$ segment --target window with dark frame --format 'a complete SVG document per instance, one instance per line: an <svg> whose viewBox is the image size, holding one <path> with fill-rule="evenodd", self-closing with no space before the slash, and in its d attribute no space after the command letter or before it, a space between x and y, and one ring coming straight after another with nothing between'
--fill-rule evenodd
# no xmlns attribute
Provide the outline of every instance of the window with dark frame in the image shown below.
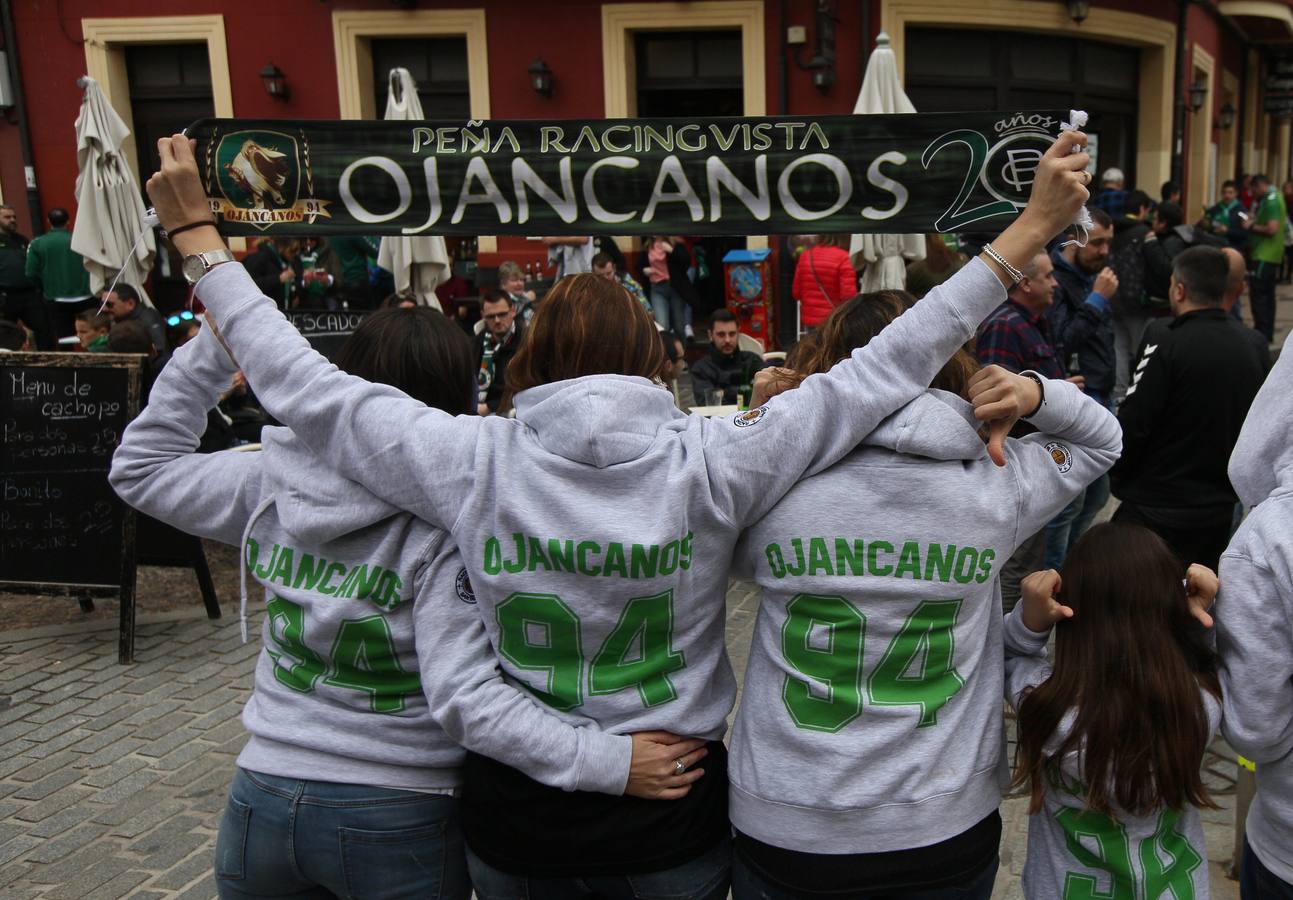
<svg viewBox="0 0 1293 900"><path fill-rule="evenodd" d="M373 80L375 96L375 118L382 118L387 104L389 71L398 67L406 68L416 83L424 114L427 118L464 120L470 117L470 89L466 38L457 36L445 37L372 39L370 48L373 65Z"/></svg>
<svg viewBox="0 0 1293 900"><path fill-rule="evenodd" d="M991 110L1009 111L1040 108L1086 109L1091 115L1088 131L1098 137L1097 168L1101 171L1115 165L1126 173L1129 188L1135 185L1136 142L1139 105L1139 49L1115 44L1014 31L969 31L956 29L908 27L906 33L904 88L920 112Z"/></svg>
<svg viewBox="0 0 1293 900"><path fill-rule="evenodd" d="M643 117L741 116L744 108L742 50L740 30L710 30L706 31L638 31L634 35L637 115Z"/></svg>

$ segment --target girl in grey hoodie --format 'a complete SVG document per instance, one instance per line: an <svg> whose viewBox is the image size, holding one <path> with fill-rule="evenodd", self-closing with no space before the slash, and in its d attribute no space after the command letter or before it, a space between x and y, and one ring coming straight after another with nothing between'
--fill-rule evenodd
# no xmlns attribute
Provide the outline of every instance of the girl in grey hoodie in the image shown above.
<svg viewBox="0 0 1293 900"><path fill-rule="evenodd" d="M617 734L654 728L709 740L704 776L675 804L554 792L503 763L476 756L467 759L463 822L478 897L667 894L681 898L723 896L728 880L726 754L720 739L737 692L723 642L725 589L733 548L741 529L759 519L798 479L836 463L888 415L920 394L945 361L1003 299L1009 274L977 259L848 361L761 407L720 421L684 416L656 383L664 357L654 324L638 303L612 283L589 275L565 279L546 297L508 374L516 395L516 419L452 417L412 402L396 390L342 374L312 350L237 266L218 265L198 283L198 291L266 407L349 478L453 535L463 555L485 628L503 671L565 721ZM1000 254L1020 265L1067 224L1087 197L1083 135L1065 134L1041 161L1028 208L995 243ZM148 187L164 225L199 221L210 214L189 143L179 135L159 143L164 165ZM223 246L214 227L188 229L176 239L181 252L195 253ZM680 778L693 760L678 757Z"/></svg>
<svg viewBox="0 0 1293 900"><path fill-rule="evenodd" d="M974 357L960 350L926 392L887 419L838 464L797 484L763 519L747 531L736 558L760 583L761 601L731 746L731 818L737 833L734 891L736 898L842 896L987 898L992 892L1001 828L998 808L1006 776L1003 740L999 567L1019 545L1113 464L1122 445L1116 417L1066 382L1012 374L994 366L979 372ZM921 310L904 291L859 295L835 310L822 327L798 375L828 370L842 356ZM980 420L1001 418L1003 402L1037 430L1024 438L1004 441L1005 467L994 462L979 432Z"/></svg>
<svg viewBox="0 0 1293 900"><path fill-rule="evenodd" d="M414 518L337 473L334 467L284 428L265 428L262 452L195 453L208 413L237 370L209 328L176 352L153 388L149 405L127 429L110 473L112 484L127 503L190 533L241 546L245 570L263 587L268 608L252 694L241 716L251 737L242 752L217 841L216 877L222 898L324 889L337 896L464 898L470 893L456 809L464 750L446 730L485 714L495 727L471 729L471 747L500 755L557 788L623 792L627 778L622 745L629 739L562 723L497 676L484 635L461 559L443 531ZM399 309L371 315L336 357L341 369L397 386L419 401L451 414L472 408L474 361L469 342L451 322L429 309ZM452 687L437 674L446 667L456 672Z"/></svg>

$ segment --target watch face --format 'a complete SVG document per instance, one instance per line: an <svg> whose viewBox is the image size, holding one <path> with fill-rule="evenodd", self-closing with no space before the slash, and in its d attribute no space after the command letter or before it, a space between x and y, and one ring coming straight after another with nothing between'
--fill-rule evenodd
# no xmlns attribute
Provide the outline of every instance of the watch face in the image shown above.
<svg viewBox="0 0 1293 900"><path fill-rule="evenodd" d="M182 273L187 281L191 284L195 284L202 277L205 272L206 267L202 258L198 255L189 255L184 258L182 264Z"/></svg>

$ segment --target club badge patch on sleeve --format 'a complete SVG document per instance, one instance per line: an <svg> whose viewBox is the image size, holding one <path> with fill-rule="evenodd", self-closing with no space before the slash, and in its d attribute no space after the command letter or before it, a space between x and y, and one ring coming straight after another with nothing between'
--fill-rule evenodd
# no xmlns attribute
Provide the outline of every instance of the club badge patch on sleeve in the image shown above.
<svg viewBox="0 0 1293 900"><path fill-rule="evenodd" d="M767 413L768 409L766 405L736 415L732 421L736 427L750 427L755 425L764 418Z"/></svg>
<svg viewBox="0 0 1293 900"><path fill-rule="evenodd" d="M476 604L477 600L471 586L467 570L462 568L456 578L455 587L458 598L463 602L469 604Z"/></svg>
<svg viewBox="0 0 1293 900"><path fill-rule="evenodd" d="M1071 469L1073 461L1071 453L1066 446L1058 442L1051 442L1045 445L1045 449L1050 455L1052 459L1058 467L1060 474L1065 474Z"/></svg>

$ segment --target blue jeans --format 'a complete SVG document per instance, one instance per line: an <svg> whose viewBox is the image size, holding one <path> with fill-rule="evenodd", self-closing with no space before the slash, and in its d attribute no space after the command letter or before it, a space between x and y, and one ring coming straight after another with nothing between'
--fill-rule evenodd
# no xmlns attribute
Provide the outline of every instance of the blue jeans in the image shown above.
<svg viewBox="0 0 1293 900"><path fill-rule="evenodd" d="M953 887L903 890L890 890L877 893L826 893L789 889L769 881L743 861L739 852L734 859L732 879L734 900L903 900L990 900L1000 860L995 859L965 884Z"/></svg>
<svg viewBox="0 0 1293 900"><path fill-rule="evenodd" d="M468 864L478 900L613 900L726 900L731 879L732 849L730 840L725 839L705 854L672 869L632 875L533 878L512 875L493 868L481 860L467 848Z"/></svg>
<svg viewBox="0 0 1293 900"><path fill-rule="evenodd" d="M220 900L257 897L296 898L362 898L366 900L467 900L471 891L458 821L457 798L384 788L290 779L237 769L216 842L216 876Z"/></svg>
<svg viewBox="0 0 1293 900"><path fill-rule="evenodd" d="M1293 885L1283 881L1267 869L1256 856L1245 839L1240 869L1240 900L1293 900Z"/></svg>
<svg viewBox="0 0 1293 900"><path fill-rule="evenodd" d="M650 298L653 317L660 326L674 332L680 339L684 334L684 327L691 323L690 309L681 294L666 281L651 283Z"/></svg>
<svg viewBox="0 0 1293 900"><path fill-rule="evenodd" d="M1094 481L1058 515L1046 527L1046 547L1043 563L1044 569L1060 569L1071 547L1090 527L1095 517L1104 507L1110 497L1110 479L1106 473Z"/></svg>

